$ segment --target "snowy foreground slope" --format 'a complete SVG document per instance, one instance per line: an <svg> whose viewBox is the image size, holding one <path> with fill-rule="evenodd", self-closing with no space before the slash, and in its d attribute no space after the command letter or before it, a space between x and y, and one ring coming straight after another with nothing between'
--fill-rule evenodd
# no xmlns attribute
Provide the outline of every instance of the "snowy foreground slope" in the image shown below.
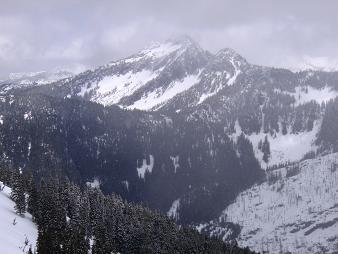
<svg viewBox="0 0 338 254"><path fill-rule="evenodd" d="M31 215L26 213L24 217L19 216L15 213L14 208L14 202L10 198L10 188L6 187L0 193L0 228L1 226L0 235L0 239L1 253L10 254L23 253L27 253L31 245L33 251L35 249L35 245L37 238L37 234L38 234L36 225L32 222ZM1 182L0 181L0 186L3 186Z"/></svg>
<svg viewBox="0 0 338 254"><path fill-rule="evenodd" d="M271 253L337 253L338 247L338 152L317 158L306 160L291 166L273 171L268 173L268 181L242 192L237 198L234 203L227 207L219 219L239 224L242 229L237 239L240 245L247 246L256 251Z"/></svg>

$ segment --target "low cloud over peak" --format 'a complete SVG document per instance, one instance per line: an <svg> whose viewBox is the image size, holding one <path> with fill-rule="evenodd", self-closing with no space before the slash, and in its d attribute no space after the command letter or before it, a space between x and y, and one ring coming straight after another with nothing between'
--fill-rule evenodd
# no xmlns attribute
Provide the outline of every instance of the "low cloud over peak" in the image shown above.
<svg viewBox="0 0 338 254"><path fill-rule="evenodd" d="M95 66L132 54L148 45L153 41L162 41L177 34L188 34L204 48L216 53L219 49L229 47L234 49L253 63L264 65L298 68L307 65L319 65L326 68L337 68L338 54L336 48L338 37L336 30L338 18L335 12L338 8L338 2L331 0L321 2L312 0L288 1L279 2L266 0L236 1L213 0L209 1L159 1L155 0L135 1L78 1L55 0L45 1L4 0L1 4L0 17L0 80L12 72L47 70L60 66L80 63L87 66Z"/></svg>

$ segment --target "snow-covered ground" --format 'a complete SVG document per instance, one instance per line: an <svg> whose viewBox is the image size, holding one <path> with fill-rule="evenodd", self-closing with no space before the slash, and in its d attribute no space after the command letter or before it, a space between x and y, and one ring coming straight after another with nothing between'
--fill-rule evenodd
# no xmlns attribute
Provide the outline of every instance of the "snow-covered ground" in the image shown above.
<svg viewBox="0 0 338 254"><path fill-rule="evenodd" d="M294 105L296 106L307 103L311 101L315 101L320 104L324 102L328 102L329 100L333 99L338 96L338 92L327 86L323 87L324 88L319 89L309 86L299 86L295 87L295 92L291 92L281 91L279 89L275 89L275 92L279 93L280 92L294 97L295 99L295 103Z"/></svg>
<svg viewBox="0 0 338 254"><path fill-rule="evenodd" d="M157 89L146 95L132 105L127 108L132 109L136 108L143 110L149 110L153 108L158 107L158 108L164 103L171 99L177 95L187 90L199 82L199 75L202 72L199 72L199 74L193 75L186 76L185 78L181 80L177 80L171 83L168 88L164 89L162 87Z"/></svg>
<svg viewBox="0 0 338 254"><path fill-rule="evenodd" d="M10 199L10 195L11 191L9 187L5 187L3 191L0 191L0 252L6 254L18 254L27 253L31 245L33 251L35 248L38 233L36 225L32 221L31 214L27 213L22 217L16 214L14 210L15 203ZM0 186L3 186L1 182L0 181Z"/></svg>
<svg viewBox="0 0 338 254"><path fill-rule="evenodd" d="M96 91L96 97L92 100L105 105L110 105L118 103L123 97L128 96L134 93L138 89L145 85L150 81L158 76L159 72L155 72L148 70L143 70L134 73L131 71L125 74L109 76L104 77L95 87ZM78 95L84 96L85 92L89 91L86 84L82 89Z"/></svg>
<svg viewBox="0 0 338 254"><path fill-rule="evenodd" d="M170 54L180 49L181 47L181 45L173 43L168 41L169 42L161 43L157 43L152 46L148 49L141 51L140 55L142 55L146 57L155 58L160 58Z"/></svg>
<svg viewBox="0 0 338 254"><path fill-rule="evenodd" d="M336 253L338 249L338 152L321 157L304 161L289 167L271 171L270 180L273 173L274 179L255 186L241 193L237 198L234 203L227 207L220 218L241 225L241 232L237 240L240 245L249 247L257 251L271 253Z"/></svg>
<svg viewBox="0 0 338 254"><path fill-rule="evenodd" d="M25 85L28 86L33 85L35 82L37 85L48 84L55 82L62 79L69 78L76 74L80 73L80 69L76 70L73 71L64 69L54 69L56 70L46 71L33 72L11 73L9 76L9 81L16 83L24 87Z"/></svg>
<svg viewBox="0 0 338 254"><path fill-rule="evenodd" d="M321 121L316 121L312 130L299 133L289 133L285 135L282 134L281 131L272 135L270 133L266 134L262 132L258 133L254 133L250 135L246 135L253 145L254 150L256 158L258 159L263 169L269 166L277 165L280 163L299 161L308 152L316 150L315 142L316 136L320 129ZM263 152L257 148L260 141L264 141L266 135L270 144L271 155L267 164L263 160ZM233 139L236 139L242 132L241 128L237 120L235 126L235 132L232 136Z"/></svg>

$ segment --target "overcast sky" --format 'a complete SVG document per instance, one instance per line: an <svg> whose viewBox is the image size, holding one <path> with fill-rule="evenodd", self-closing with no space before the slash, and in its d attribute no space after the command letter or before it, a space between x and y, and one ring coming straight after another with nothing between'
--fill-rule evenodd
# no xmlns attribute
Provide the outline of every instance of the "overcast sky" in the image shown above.
<svg viewBox="0 0 338 254"><path fill-rule="evenodd" d="M222 48L231 47L253 63L271 66L280 66L295 68L309 64L332 67L338 67L338 0L285 0L281 1L267 0L153 0L39 0L0 0L0 79L13 72L47 70L64 66L70 67L97 66L112 60L127 56L145 47L154 41L161 41L176 35L185 34L189 35L203 47L211 52L215 52Z"/></svg>

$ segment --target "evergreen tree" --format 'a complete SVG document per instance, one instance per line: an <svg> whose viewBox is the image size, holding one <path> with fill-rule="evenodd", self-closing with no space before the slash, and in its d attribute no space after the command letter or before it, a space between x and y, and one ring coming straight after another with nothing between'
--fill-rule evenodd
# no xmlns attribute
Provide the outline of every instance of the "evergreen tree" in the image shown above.
<svg viewBox="0 0 338 254"><path fill-rule="evenodd" d="M287 126L285 122L282 122L282 134L285 135L287 134Z"/></svg>
<svg viewBox="0 0 338 254"><path fill-rule="evenodd" d="M27 254L33 254L32 248L30 247Z"/></svg>
<svg viewBox="0 0 338 254"><path fill-rule="evenodd" d="M67 200L68 204L65 204L65 207L68 207L68 213L69 221L67 227L66 238L65 253L88 253L89 243L87 235L88 231L87 230L89 219L89 215L88 217L90 207L89 207L85 196L82 197L81 191L79 187L73 184L68 183L66 186L69 193L64 193L64 196L68 196ZM65 192L65 190L61 191Z"/></svg>
<svg viewBox="0 0 338 254"><path fill-rule="evenodd" d="M44 181L41 182L39 204L38 229L38 253L62 253L65 245L66 214L65 209L62 205L60 199L59 190L58 179L54 178L50 178L47 185Z"/></svg>
<svg viewBox="0 0 338 254"><path fill-rule="evenodd" d="M262 147L263 157L263 161L267 163L268 163L270 156L271 152L270 151L270 143L269 143L267 135L266 134Z"/></svg>
<svg viewBox="0 0 338 254"><path fill-rule="evenodd" d="M26 205L25 188L24 178L19 170L15 170L13 173L12 184L12 188L11 197L14 202L15 202L15 206L14 208L17 214L22 215L25 213L26 209Z"/></svg>
<svg viewBox="0 0 338 254"><path fill-rule="evenodd" d="M261 139L258 144L258 149L261 150L262 150L263 143Z"/></svg>
<svg viewBox="0 0 338 254"><path fill-rule="evenodd" d="M37 219L36 218L36 213L38 210L38 204L39 200L37 187L35 183L34 178L31 172L30 172L25 176L26 188L28 196L27 201L27 211L33 216L33 220Z"/></svg>
<svg viewBox="0 0 338 254"><path fill-rule="evenodd" d="M27 209L28 212L32 215L34 220L36 219L38 210L39 200L38 192L35 184L33 184L29 187L28 192Z"/></svg>

